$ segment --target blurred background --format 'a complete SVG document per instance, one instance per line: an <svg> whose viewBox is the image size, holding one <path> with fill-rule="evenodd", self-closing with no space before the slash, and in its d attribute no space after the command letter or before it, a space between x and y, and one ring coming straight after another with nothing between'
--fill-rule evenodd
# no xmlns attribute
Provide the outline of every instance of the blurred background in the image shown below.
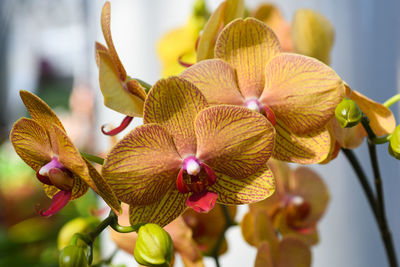
<svg viewBox="0 0 400 267"><path fill-rule="evenodd" d="M98 82L98 73L94 57L94 41L105 43L100 30L100 13L104 1L74 0L1 0L0 5L0 249L0 266L57 266L57 232L63 224L74 217L91 215L100 209L93 194L88 194L82 199L72 202L58 215L48 219L37 217L35 207L47 207L49 203L33 173L17 156L7 140L12 125L18 118L27 114L17 91L22 89L34 92L47 102L61 118L70 136L81 150L91 153L105 153L113 140L100 134L100 126L109 123L118 124L124 116L103 107ZM381 103L399 91L400 85L400 2L396 0L379 1L375 0L283 0L273 1L281 10L286 20L291 21L294 12L299 8L311 8L319 12L329 19L335 28L335 42L332 55L332 68L354 89ZM314 167L330 188L331 200L328 210L320 224L321 242L313 251L313 266L386 266L386 259L378 230L364 196L351 168L343 156L339 155L337 159L329 164ZM182 0L171 0L167 1L111 0L112 12L111 30L116 48L128 73L151 84L160 79L161 65L156 53L156 43L168 31L185 23L190 15L194 1ZM392 230L397 254L400 258L400 193L400 166L398 161L387 155L387 146L379 146L380 164L383 176L388 218ZM257 252L242 240L240 229L236 227L228 231L229 252L221 257L221 266L252 266ZM118 252L113 262L136 267L135 261L123 252ZM371 176L368 153L365 145L355 151L365 164L367 173ZM103 241L103 256L109 255L115 250L111 242ZM246 0L248 8L254 8L265 0ZM210 0L206 3L210 10L215 9L221 1ZM237 219L248 209L240 206ZM398 118L399 110L396 104L392 110ZM206 259L206 266L214 266L213 260ZM178 258L176 266L183 266ZM135 119L136 126L141 121Z"/></svg>

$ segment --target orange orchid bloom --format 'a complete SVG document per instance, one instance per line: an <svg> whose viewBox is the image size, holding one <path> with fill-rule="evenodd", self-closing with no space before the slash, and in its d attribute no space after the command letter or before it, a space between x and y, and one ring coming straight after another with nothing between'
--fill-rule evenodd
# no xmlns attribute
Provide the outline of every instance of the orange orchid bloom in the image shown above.
<svg viewBox="0 0 400 267"><path fill-rule="evenodd" d="M274 128L265 117L246 108L229 105L209 107L205 98L193 84L178 77L171 77L157 82L149 92L144 109L144 125L137 127L116 144L106 157L102 172L120 200L130 205L130 221L132 225L142 222L155 223L164 226L182 214L186 207L190 207L199 212L209 212L216 202L228 205L246 204L262 200L271 195L275 189L272 173L266 163L271 155L274 142Z"/></svg>
<svg viewBox="0 0 400 267"><path fill-rule="evenodd" d="M262 226L269 219L283 237L289 236L300 240L309 245L315 245L318 241L317 223L324 213L329 201L329 194L326 186L321 178L313 171L309 168L301 167L291 170L287 164L279 161L270 161L269 164L275 176L277 185L275 194L271 198L250 205L250 210L245 216L242 222L242 232L247 242L253 245L258 245L254 240L262 238L263 234L258 231Z"/></svg>
<svg viewBox="0 0 400 267"><path fill-rule="evenodd" d="M201 61L184 71L180 76L196 85L210 104L231 104L244 106L263 114L275 125L276 133L276 143L272 157L281 160L306 164L320 162L327 158L331 149L331 136L325 126L333 116L335 108L342 98L344 93L344 85L339 76L329 67L315 59L297 54L283 53L278 40L270 28L263 23L253 18L248 18L244 20L238 19L229 24L220 34L217 40L215 51L215 59Z"/></svg>
<svg viewBox="0 0 400 267"><path fill-rule="evenodd" d="M10 134L10 139L17 153L30 167L36 171L38 180L43 183L45 193L52 199L52 203L50 207L47 211L41 211L40 215L45 216L49 216L59 211L67 204L69 200L78 198L85 194L89 186L99 195L103 198L106 202L116 213L120 213L120 205L115 195L110 187L104 179L90 163L82 157L67 135L63 126L58 118L47 104L33 94L27 91L21 91L20 96L33 119L21 118L14 124Z"/></svg>
<svg viewBox="0 0 400 267"><path fill-rule="evenodd" d="M144 101L146 97L146 93L138 81L129 77L126 72L121 62L117 53L112 39L110 26L111 20L111 10L110 3L106 2L103 7L101 17L101 24L103 33L107 46L107 48L101 44L96 42L96 59L99 69L99 78L100 88L104 98L104 104L111 109L131 117L142 117Z"/></svg>
<svg viewBox="0 0 400 267"><path fill-rule="evenodd" d="M182 216L186 224L190 227L193 232L193 238L201 251L206 255L212 255L213 250L226 224L226 220L223 213L222 206L218 205L208 213L198 213L191 209L187 209ZM226 252L228 248L228 245L224 237L223 243L218 254L222 254ZM236 206L227 206L231 218L234 219L236 212Z"/></svg>
<svg viewBox="0 0 400 267"><path fill-rule="evenodd" d="M179 217L173 221L169 224L163 228L170 234L174 245L174 249L181 257L185 267L204 267L204 265L201 252L198 247L192 236L192 231L185 223L182 217ZM114 241L119 248L132 255L134 250L135 244L137 237L137 232L127 233L121 233L111 230L110 232L112 240ZM129 208L127 204L123 203L122 204L123 215L118 217L118 223L121 225L129 225L129 217L128 212Z"/></svg>

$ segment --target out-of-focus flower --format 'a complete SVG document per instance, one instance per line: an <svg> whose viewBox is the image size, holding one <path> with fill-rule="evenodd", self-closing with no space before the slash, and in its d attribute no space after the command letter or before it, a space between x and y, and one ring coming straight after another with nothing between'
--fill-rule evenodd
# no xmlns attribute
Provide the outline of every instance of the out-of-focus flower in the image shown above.
<svg viewBox="0 0 400 267"><path fill-rule="evenodd" d="M177 218L169 224L163 228L170 234L174 245L174 249L181 257L186 267L202 267L204 266L201 253L199 249L194 241L192 237L192 232L190 228L186 225L181 216ZM137 233L134 232L130 233L119 233L111 229L111 237L118 247L122 249L128 253L132 255L137 237ZM121 225L129 225L129 217L128 212L129 208L127 204L123 203L122 205L123 213L122 215L118 217L118 223Z"/></svg>
<svg viewBox="0 0 400 267"><path fill-rule="evenodd" d="M207 255L211 255L216 244L225 227L226 221L221 205L218 205L208 213L198 213L191 209L185 211L182 216L186 224L190 227L193 232L193 238L201 251ZM224 237L223 243L218 253L222 254L226 252L228 248L228 245ZM234 219L236 212L236 206L228 206L227 208L229 212L231 218Z"/></svg>
<svg viewBox="0 0 400 267"><path fill-rule="evenodd" d="M309 245L313 245L318 242L317 223L324 213L329 201L329 194L325 184L319 176L309 168L301 167L291 170L285 163L276 161L270 161L270 165L276 179L277 187L276 192L273 197L257 203L251 204L249 213L246 214L242 222L242 233L248 243L252 245L257 246L259 242L270 239L269 235L265 237L265 232L261 230L266 221L271 220L273 225L283 237L289 236L300 240Z"/></svg>
<svg viewBox="0 0 400 267"><path fill-rule="evenodd" d="M243 107L231 106L215 106L209 108L205 98L193 84L178 77L171 77L157 82L149 92L144 109L144 125L137 127L120 141L107 155L102 172L120 200L130 205L130 221L132 225L142 222L155 223L164 226L183 213L187 206L199 212L209 212L216 202L229 205L247 204L264 199L274 192L274 180L267 164L274 144L274 128L264 116Z"/></svg>
<svg viewBox="0 0 400 267"><path fill-rule="evenodd" d="M110 187L91 164L82 157L67 135L63 126L57 117L46 103L36 96L26 91L21 91L20 95L32 118L33 119L21 118L14 124L10 134L10 139L17 153L30 167L36 171L37 178L42 182L46 194L52 199L52 204L46 212L40 211L41 216L49 216L59 211L67 204L69 200L77 198L85 194L89 186L106 201L109 206L116 212L119 212L120 208L117 198Z"/></svg>
<svg viewBox="0 0 400 267"><path fill-rule="evenodd" d="M203 28L209 16L204 0L197 0L194 5L192 14L186 24L182 27L173 30L169 32L161 38L157 46L157 51L163 66L162 67L162 76L165 77L176 75L183 71L186 68L180 64L179 60L186 62L196 62L196 45L200 32Z"/></svg>
<svg viewBox="0 0 400 267"><path fill-rule="evenodd" d="M131 117L142 117L143 107L146 94L144 90L137 80L130 78L127 74L121 62L117 53L112 39L110 27L111 17L111 10L110 3L106 2L103 7L101 18L101 24L103 33L107 46L106 47L96 42L96 59L99 69L99 78L100 88L104 98L104 105L116 111Z"/></svg>
<svg viewBox="0 0 400 267"><path fill-rule="evenodd" d="M350 88L346 83L346 92L345 97L354 101L362 112L368 117L370 126L374 133L378 136L380 136L393 133L396 126L396 121L391 111L386 107L379 103L378 103L358 92L350 89ZM331 122L334 136L341 147L351 149L353 149L361 145L362 141L368 135L361 124L351 128L342 128L334 117Z"/></svg>
<svg viewBox="0 0 400 267"><path fill-rule="evenodd" d="M204 95L210 104L228 104L241 105L265 115L275 125L276 133L276 143L273 155L276 159L300 163L313 163L320 162L326 159L331 149L331 136L325 126L334 115L334 110L343 97L344 91L343 83L339 76L328 66L313 58L295 54L283 53L278 40L270 28L263 23L253 18L248 18L244 20L238 19L228 25L220 34L216 43L215 54L216 59L202 61L192 66L183 72L180 76L194 83Z"/></svg>
<svg viewBox="0 0 400 267"><path fill-rule="evenodd" d="M89 217L85 218L81 217L79 217L70 221L63 225L58 234L57 243L58 250L62 250L65 247L70 244L71 239L75 233L86 233L94 229L100 222L99 218L95 217Z"/></svg>

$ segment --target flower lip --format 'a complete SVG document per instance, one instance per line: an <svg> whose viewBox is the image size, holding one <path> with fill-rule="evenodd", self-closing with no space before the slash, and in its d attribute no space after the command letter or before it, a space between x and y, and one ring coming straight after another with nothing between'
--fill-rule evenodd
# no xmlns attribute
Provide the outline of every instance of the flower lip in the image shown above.
<svg viewBox="0 0 400 267"><path fill-rule="evenodd" d="M71 191L74 183L73 174L59 162L58 157L54 156L50 162L46 164L37 172L37 176L38 180L45 184L54 186L61 190L66 191Z"/></svg>

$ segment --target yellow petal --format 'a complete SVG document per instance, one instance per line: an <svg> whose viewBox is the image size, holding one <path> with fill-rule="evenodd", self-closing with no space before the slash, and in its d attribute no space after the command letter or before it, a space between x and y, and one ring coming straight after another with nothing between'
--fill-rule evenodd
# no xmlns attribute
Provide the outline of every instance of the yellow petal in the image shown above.
<svg viewBox="0 0 400 267"><path fill-rule="evenodd" d="M332 139L328 130L326 129L319 131L312 132L308 134L300 135L292 133L284 123L277 119L277 123L275 126L276 131L275 142L275 146L273 154L273 158L284 161L305 164L309 164L318 163L326 159L330 152Z"/></svg>
<svg viewBox="0 0 400 267"><path fill-rule="evenodd" d="M33 120L37 122L45 128L53 123L61 127L65 131L64 127L56 115L51 109L45 102L35 95L27 91L21 90L20 92L20 96L29 112Z"/></svg>
<svg viewBox="0 0 400 267"><path fill-rule="evenodd" d="M195 128L197 140L197 151L196 155L198 159L203 161L210 166L213 170L237 179L243 179L253 174L263 166L271 156L274 145L275 130L271 123L261 114L250 110L244 107L224 105L226 106L216 106L205 109L198 114L195 123Z"/></svg>
<svg viewBox="0 0 400 267"><path fill-rule="evenodd" d="M196 87L190 82L178 77L170 77L170 78L159 80L151 89L146 100L144 114L144 123L157 123L161 125L172 135L175 144L180 155L184 157L188 154L194 154L196 150L196 141L194 129L194 121L198 112L207 107L207 103L204 97Z"/></svg>
<svg viewBox="0 0 400 267"><path fill-rule="evenodd" d="M50 162L52 158L52 154L51 145L46 132L43 127L33 120L25 118L20 118L13 126L10 135L10 140L13 145L15 150L24 162L37 172L41 167Z"/></svg>
<svg viewBox="0 0 400 267"><path fill-rule="evenodd" d="M257 253L255 261L255 267L274 267L275 265L274 263L272 254L269 243L267 242L262 242L258 247Z"/></svg>
<svg viewBox="0 0 400 267"><path fill-rule="evenodd" d="M293 132L300 134L318 130L325 126L334 115L334 110L344 96L344 86L342 81L334 70L319 61L309 57L294 54L284 53L270 60L266 68L266 80L264 90L260 100L263 104L271 108L274 112L276 117L283 121Z"/></svg>
<svg viewBox="0 0 400 267"><path fill-rule="evenodd" d="M225 25L237 18L241 18L244 16L245 10L245 5L244 0L226 0L226 8L224 12L224 21Z"/></svg>
<svg viewBox="0 0 400 267"><path fill-rule="evenodd" d="M235 70L227 63L219 59L211 59L202 61L190 67L181 73L180 77L193 83L201 92L205 97L209 104L221 104L244 105L244 99L239 90L236 80L237 80Z"/></svg>
<svg viewBox="0 0 400 267"><path fill-rule="evenodd" d="M278 252L278 257L277 261L278 261L277 267L311 267L311 252L309 247L299 240L292 238L285 238L279 243Z"/></svg>
<svg viewBox="0 0 400 267"><path fill-rule="evenodd" d="M97 54L99 58L99 78L100 88L104 97L104 105L116 111L129 116L134 117L142 117L143 106L144 102L143 98L131 93L128 88L126 84L120 80L118 76L118 72L109 54L103 51L98 51Z"/></svg>
<svg viewBox="0 0 400 267"><path fill-rule="evenodd" d="M327 64L330 64L330 54L334 41L334 29L330 22L323 16L317 12L309 9L300 9L295 12L292 24L292 36L295 52L301 54L315 58Z"/></svg>
<svg viewBox="0 0 400 267"><path fill-rule="evenodd" d="M265 79L265 66L272 58L280 53L281 49L279 42L272 30L263 23L253 18L248 18L244 20L238 19L229 24L220 34L217 40L215 51L215 56L228 62L236 71L238 79L238 84L242 94L245 98L256 97L260 96L264 87Z"/></svg>
<svg viewBox="0 0 400 267"><path fill-rule="evenodd" d="M219 32L224 25L224 14L226 7L226 2L222 2L218 7L212 14L204 27L203 32L199 39L197 50L197 62L207 59L214 58L214 49L216 40Z"/></svg>
<svg viewBox="0 0 400 267"><path fill-rule="evenodd" d="M163 127L155 124L148 124L137 127L116 144L106 157L102 170L102 174L120 200L129 204L138 205L146 205L154 203L162 198L166 193L169 186L174 185L182 161L177 152L173 141L171 137Z"/></svg>
<svg viewBox="0 0 400 267"><path fill-rule="evenodd" d="M350 99L354 100L363 113L369 118L370 122L370 126L376 135L379 136L387 134L391 134L394 130L396 126L396 122L392 112L387 108L381 104L376 102L369 98L358 92L353 90L351 92Z"/></svg>
<svg viewBox="0 0 400 267"><path fill-rule="evenodd" d="M359 147L362 143L367 134L362 125L360 124L350 128L342 128L337 121L336 118L333 118L330 123L331 124L334 135L334 136L341 147L349 149L353 149Z"/></svg>
<svg viewBox="0 0 400 267"><path fill-rule="evenodd" d="M127 77L126 72L119 58L113 43L110 26L111 24L111 7L110 2L106 1L104 5L102 10L101 17L101 25L103 33L109 52L109 54L111 57L116 69L118 78L122 81L125 81L126 77Z"/></svg>
<svg viewBox="0 0 400 267"><path fill-rule="evenodd" d="M138 206L130 205L129 213L130 215L130 222L132 226L139 223L153 223L158 224L162 227L170 223L181 214L182 214L186 207L185 202L187 195L180 193L176 188L175 183L171 183L167 188L167 192L162 198L155 202L149 205Z"/></svg>
<svg viewBox="0 0 400 267"><path fill-rule="evenodd" d="M217 180L215 184L211 186L210 191L216 192L218 195L217 203L231 205L250 204L265 199L273 194L275 189L275 184L273 175L267 164L253 175L240 179L236 179L221 173L216 172Z"/></svg>

